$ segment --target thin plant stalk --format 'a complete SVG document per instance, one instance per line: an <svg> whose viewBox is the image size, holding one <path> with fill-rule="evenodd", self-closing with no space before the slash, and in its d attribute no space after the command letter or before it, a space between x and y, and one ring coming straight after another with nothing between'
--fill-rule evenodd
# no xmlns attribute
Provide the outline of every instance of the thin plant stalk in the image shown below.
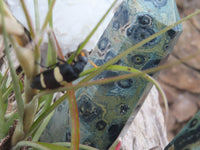
<svg viewBox="0 0 200 150"><path fill-rule="evenodd" d="M79 116L77 104L75 96L75 91L73 90L69 90L68 93L69 96L68 97L69 106L71 119L71 146L70 150L79 150L80 134L80 129Z"/></svg>
<svg viewBox="0 0 200 150"><path fill-rule="evenodd" d="M34 5L35 19L35 25L36 29L34 30L36 30L36 34L38 34L40 29L40 22L39 11L38 7L39 9L38 0L34 0Z"/></svg>
<svg viewBox="0 0 200 150"><path fill-rule="evenodd" d="M32 22L30 18L31 18L29 14L26 6L24 0L20 0L23 10L24 13L29 27L30 33L32 38L35 38L35 32L34 31Z"/></svg>
<svg viewBox="0 0 200 150"><path fill-rule="evenodd" d="M52 15L53 8L55 4L56 0L52 0L52 1L49 7L49 10L46 17L43 25L41 29L43 32L46 27Z"/></svg>

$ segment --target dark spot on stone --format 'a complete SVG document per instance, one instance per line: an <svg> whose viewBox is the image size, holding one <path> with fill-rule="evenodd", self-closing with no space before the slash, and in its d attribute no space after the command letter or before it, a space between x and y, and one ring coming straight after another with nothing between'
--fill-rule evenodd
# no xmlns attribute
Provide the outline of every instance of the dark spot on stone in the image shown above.
<svg viewBox="0 0 200 150"><path fill-rule="evenodd" d="M105 63L104 60L100 59L99 59L95 61L95 64L98 66L100 66L104 64Z"/></svg>
<svg viewBox="0 0 200 150"><path fill-rule="evenodd" d="M104 37L103 39L102 37L98 43L98 48L102 51L104 51L106 49L109 42L108 38Z"/></svg>
<svg viewBox="0 0 200 150"><path fill-rule="evenodd" d="M154 59L156 60L152 60L148 61L142 69L143 70L149 69L150 68L157 67L161 60L159 59Z"/></svg>
<svg viewBox="0 0 200 150"><path fill-rule="evenodd" d="M200 127L199 125L196 129L190 130L186 130L185 133L184 133L176 138L174 142L174 145L175 149L182 149L188 145L193 144L191 143L195 143L200 140ZM194 122L196 122L195 120Z"/></svg>
<svg viewBox="0 0 200 150"><path fill-rule="evenodd" d="M190 122L189 127L190 128L194 128L192 127L196 126L197 122L198 124L198 119L195 118Z"/></svg>
<svg viewBox="0 0 200 150"><path fill-rule="evenodd" d="M85 145L91 146L92 147L96 147L95 144L88 139L87 139L82 143Z"/></svg>
<svg viewBox="0 0 200 150"><path fill-rule="evenodd" d="M71 142L71 134L69 129L67 129L66 134L66 142Z"/></svg>
<svg viewBox="0 0 200 150"><path fill-rule="evenodd" d="M133 81L130 79L125 79L127 80L122 80L117 82L120 87L123 88L129 88L133 85Z"/></svg>
<svg viewBox="0 0 200 150"><path fill-rule="evenodd" d="M97 117L101 114L102 114L102 109L98 106L97 106L91 101L90 101L89 97L85 96L87 95L82 95L80 99L77 103L80 117L82 119L86 122L90 122L91 121Z"/></svg>
<svg viewBox="0 0 200 150"><path fill-rule="evenodd" d="M116 138L117 138L123 127L123 125L115 124L114 124L110 126L108 130L109 138L112 142L114 142Z"/></svg>
<svg viewBox="0 0 200 150"><path fill-rule="evenodd" d="M121 104L120 107L120 114L122 114L122 115L127 113L128 109L129 111L129 106L126 104Z"/></svg>
<svg viewBox="0 0 200 150"><path fill-rule="evenodd" d="M106 122L102 120L98 121L96 124L96 128L99 130L103 130L106 126Z"/></svg>
<svg viewBox="0 0 200 150"><path fill-rule="evenodd" d="M147 63L145 65L141 70L144 70L152 68L157 67L161 60L159 59L155 59L157 60L151 60ZM153 76L154 73L148 73L148 75Z"/></svg>
<svg viewBox="0 0 200 150"><path fill-rule="evenodd" d="M142 27L143 25L143 27L152 25L152 17L149 15L145 14L146 15L143 15L138 16L137 20L138 18L138 22Z"/></svg>
<svg viewBox="0 0 200 150"><path fill-rule="evenodd" d="M127 29L127 36L131 36L133 29L132 27L131 27Z"/></svg>
<svg viewBox="0 0 200 150"><path fill-rule="evenodd" d="M169 44L164 44L163 46L163 50L166 51L168 50L169 46Z"/></svg>
<svg viewBox="0 0 200 150"><path fill-rule="evenodd" d="M137 43L138 43L147 38L155 33L153 29L148 26L146 27L142 27L140 24L139 26L137 25L135 26L133 26L127 29L127 36L132 40ZM151 46L156 44L157 38L157 37L155 38L143 45L144 46Z"/></svg>
<svg viewBox="0 0 200 150"><path fill-rule="evenodd" d="M57 110L60 112L61 112L63 107L62 104L58 106Z"/></svg>
<svg viewBox="0 0 200 150"><path fill-rule="evenodd" d="M115 63L113 64L115 65L120 65L122 61L120 60L119 60Z"/></svg>
<svg viewBox="0 0 200 150"><path fill-rule="evenodd" d="M135 55L131 57L131 61L135 64L139 65L145 63L145 59L144 56L140 55Z"/></svg>
<svg viewBox="0 0 200 150"><path fill-rule="evenodd" d="M113 23L113 28L114 30L118 30L120 28L120 24L116 19Z"/></svg>
<svg viewBox="0 0 200 150"><path fill-rule="evenodd" d="M114 19L115 21L113 22L113 26L115 30L117 30L125 25L129 20L129 13L127 8L127 4L126 2L122 2L122 3L119 7L114 15Z"/></svg>
<svg viewBox="0 0 200 150"><path fill-rule="evenodd" d="M176 36L176 31L172 29L171 29L167 31L168 36L172 39Z"/></svg>
<svg viewBox="0 0 200 150"><path fill-rule="evenodd" d="M105 62L106 62L112 59L116 56L112 51L108 51L105 57Z"/></svg>

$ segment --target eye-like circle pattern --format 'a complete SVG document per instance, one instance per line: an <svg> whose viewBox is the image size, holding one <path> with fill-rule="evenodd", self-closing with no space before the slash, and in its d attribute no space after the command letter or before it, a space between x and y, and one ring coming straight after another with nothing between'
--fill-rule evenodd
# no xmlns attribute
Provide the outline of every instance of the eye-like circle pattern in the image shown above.
<svg viewBox="0 0 200 150"><path fill-rule="evenodd" d="M130 79L125 79L127 80L122 80L118 82L117 82L120 87L126 89L126 88L130 88L133 84L133 81Z"/></svg>
<svg viewBox="0 0 200 150"><path fill-rule="evenodd" d="M100 115L102 113L102 109L94 104L94 103L90 101L90 100L86 95L82 95L80 99L77 103L79 112L80 118L87 122L90 122Z"/></svg>
<svg viewBox="0 0 200 150"><path fill-rule="evenodd" d="M145 60L144 56L140 55L135 55L131 57L131 61L135 64L139 65L144 63L145 61Z"/></svg>
<svg viewBox="0 0 200 150"><path fill-rule="evenodd" d="M96 128L99 130L103 130L106 126L106 122L102 120L98 121L96 124Z"/></svg>
<svg viewBox="0 0 200 150"><path fill-rule="evenodd" d="M139 24L144 27L147 26L153 25L152 24L152 17L150 15L146 14L144 15L139 15L137 19Z"/></svg>

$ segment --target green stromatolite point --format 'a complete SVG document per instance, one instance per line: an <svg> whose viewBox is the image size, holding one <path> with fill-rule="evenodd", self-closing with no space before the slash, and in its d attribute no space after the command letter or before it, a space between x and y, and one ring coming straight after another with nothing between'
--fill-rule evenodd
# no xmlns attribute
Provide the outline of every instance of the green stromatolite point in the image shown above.
<svg viewBox="0 0 200 150"><path fill-rule="evenodd" d="M148 81L141 77L136 77L129 79L102 85L98 85L81 88L76 91L76 97L79 111L80 125L81 143L95 147L101 150L106 150L112 144L119 134L132 112L136 115L142 104L145 98L152 86ZM124 0L118 8L109 24L99 40L93 52L89 57L99 67L122 52L148 37L159 31L167 26L172 24L179 20L179 16L177 10L176 5L174 0ZM127 66L142 70L158 66L161 61L171 52L182 30L181 26L179 25L174 28L159 36L133 51L115 64L120 65ZM58 107L44 132L41 138L41 141L55 142L58 141L70 141L71 132L68 103L66 101ZM94 80L117 76L125 72L109 71L104 71L92 80ZM92 68L92 64L87 64L86 69ZM150 75L155 76L155 74L151 74Z"/></svg>

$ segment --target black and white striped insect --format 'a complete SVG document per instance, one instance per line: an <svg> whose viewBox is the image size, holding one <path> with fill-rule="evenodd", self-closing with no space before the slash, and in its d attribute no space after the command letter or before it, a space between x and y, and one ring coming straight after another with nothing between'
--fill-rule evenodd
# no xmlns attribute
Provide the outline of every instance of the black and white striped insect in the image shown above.
<svg viewBox="0 0 200 150"><path fill-rule="evenodd" d="M87 57L87 53L86 51L82 51L79 55L76 56L73 62L74 63L68 64L67 62L63 61L64 63L65 64L57 63L55 68L49 69L42 72L34 77L32 82L31 87L35 89L55 89L62 86L67 82L71 82L75 80L79 77L79 75L83 70L88 61Z"/></svg>

